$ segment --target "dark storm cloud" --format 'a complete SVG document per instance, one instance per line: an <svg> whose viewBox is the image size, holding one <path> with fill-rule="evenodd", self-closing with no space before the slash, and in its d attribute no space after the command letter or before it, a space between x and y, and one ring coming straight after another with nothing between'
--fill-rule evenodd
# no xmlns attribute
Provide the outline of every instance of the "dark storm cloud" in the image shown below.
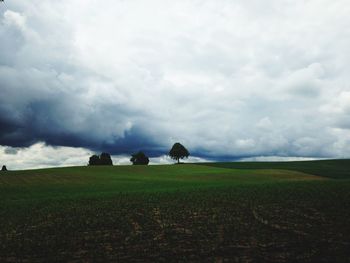
<svg viewBox="0 0 350 263"><path fill-rule="evenodd" d="M143 148L153 156L161 154L163 148L158 145L155 140L143 132L141 127L133 126L128 127L127 121L129 113L123 106L113 105L105 105L97 107L92 111L88 113L83 113L78 105L83 102L77 98L73 100L70 94L61 93L54 97L32 101L27 103L25 107L18 109L16 107L6 110L0 110L0 122L1 126L0 139L0 144L16 147L20 147L29 146L36 142L42 141L50 145L60 146L84 147L98 151L108 151L113 154L132 153ZM121 133L114 133L113 126L118 130L119 124L126 123L126 130L122 130ZM16 119L11 119L11 116L21 116ZM36 97L41 97L39 92Z"/></svg>
<svg viewBox="0 0 350 263"><path fill-rule="evenodd" d="M131 154L141 150L145 152L148 156L153 157L161 155L167 153L169 147L161 145L157 142L157 138L153 138L152 136L147 136L143 130L136 127L134 127L127 131L126 131L123 137L115 140L113 143L104 143L101 145L99 145L97 149L103 149L114 154Z"/></svg>

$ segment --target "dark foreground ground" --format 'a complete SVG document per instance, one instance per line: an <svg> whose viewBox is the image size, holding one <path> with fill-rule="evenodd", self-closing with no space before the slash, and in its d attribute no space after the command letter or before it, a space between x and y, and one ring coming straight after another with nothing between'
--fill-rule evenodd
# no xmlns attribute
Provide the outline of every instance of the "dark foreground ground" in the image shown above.
<svg viewBox="0 0 350 263"><path fill-rule="evenodd" d="M184 165L137 167L126 166L110 167L82 167L11 172L0 175L0 262L227 262L350 262L350 181L345 168L341 179L311 175L300 171L282 170L275 166L250 169L233 169L226 164L225 168L212 166ZM334 166L345 165L334 161Z"/></svg>

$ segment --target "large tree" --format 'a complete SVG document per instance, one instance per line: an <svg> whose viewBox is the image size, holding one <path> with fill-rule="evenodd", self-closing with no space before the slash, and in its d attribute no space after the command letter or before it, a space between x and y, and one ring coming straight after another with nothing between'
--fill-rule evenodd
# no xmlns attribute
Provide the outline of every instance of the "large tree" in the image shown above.
<svg viewBox="0 0 350 263"><path fill-rule="evenodd" d="M149 161L149 158L141 151L137 152L139 153L132 154L132 156L130 160L133 164L134 165L148 165Z"/></svg>
<svg viewBox="0 0 350 263"><path fill-rule="evenodd" d="M169 155L172 159L177 160L178 163L180 163L180 159L187 158L190 154L186 148L181 144L179 143L175 143L172 147L170 151L169 150Z"/></svg>

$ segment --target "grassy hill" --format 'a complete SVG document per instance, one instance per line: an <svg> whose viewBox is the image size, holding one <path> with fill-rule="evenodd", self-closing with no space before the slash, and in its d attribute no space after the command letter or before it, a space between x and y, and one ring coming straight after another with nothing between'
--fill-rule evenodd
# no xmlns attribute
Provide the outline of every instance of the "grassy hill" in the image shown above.
<svg viewBox="0 0 350 263"><path fill-rule="evenodd" d="M297 171L305 173L333 178L344 179L350 179L350 159L340 159L338 160L327 160L305 161L279 162L230 162L208 163L201 163L201 165L224 168L237 169L277 169Z"/></svg>
<svg viewBox="0 0 350 263"><path fill-rule="evenodd" d="M345 262L350 260L350 181L347 176L348 160L300 163L224 163L147 166L75 167L4 172L0 174L0 262L16 262L20 261L37 262L102 262L149 261L153 262L174 261L220 262L225 260L241 262L250 261L267 262Z"/></svg>
<svg viewBox="0 0 350 263"><path fill-rule="evenodd" d="M184 165L135 166L109 166L54 168L48 169L17 171L11 171L4 173L0 176L0 199L3 200L9 199L14 200L29 199L31 200L39 198L47 199L52 198L66 198L78 196L82 197L112 195L117 193L140 192L160 192L179 191L228 186L234 186L245 184L275 183L284 181L307 180L320 180L320 177L295 171L260 169L241 170L237 169L228 169L190 164Z"/></svg>

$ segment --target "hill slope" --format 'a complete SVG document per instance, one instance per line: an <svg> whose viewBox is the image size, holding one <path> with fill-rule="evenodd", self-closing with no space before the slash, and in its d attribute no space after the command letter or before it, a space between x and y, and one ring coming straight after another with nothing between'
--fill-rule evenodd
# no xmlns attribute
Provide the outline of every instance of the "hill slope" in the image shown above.
<svg viewBox="0 0 350 263"><path fill-rule="evenodd" d="M16 171L11 171L4 173L0 176L0 200L13 199L11 200L45 198L43 199L53 198L81 196L86 197L104 195L111 195L116 193L139 192L160 192L182 190L191 190L204 188L223 187L248 184L274 183L301 180L319 180L323 178L296 171L275 170L263 169L247 169L243 170L227 169L218 167L202 166L190 164L184 165L137 166L114 166L74 167Z"/></svg>
<svg viewBox="0 0 350 263"><path fill-rule="evenodd" d="M207 163L200 163L200 165L215 167L235 169L279 169L297 171L309 174L317 175L331 178L344 179L350 179L350 159L341 159L337 160L328 160L306 161L280 162L229 162Z"/></svg>
<svg viewBox="0 0 350 263"><path fill-rule="evenodd" d="M346 262L350 262L350 180L334 179L316 176L297 171L279 170L275 166L256 169L231 169L209 166L190 164L186 165L91 167L75 167L6 172L0 174L0 262L190 262Z"/></svg>

